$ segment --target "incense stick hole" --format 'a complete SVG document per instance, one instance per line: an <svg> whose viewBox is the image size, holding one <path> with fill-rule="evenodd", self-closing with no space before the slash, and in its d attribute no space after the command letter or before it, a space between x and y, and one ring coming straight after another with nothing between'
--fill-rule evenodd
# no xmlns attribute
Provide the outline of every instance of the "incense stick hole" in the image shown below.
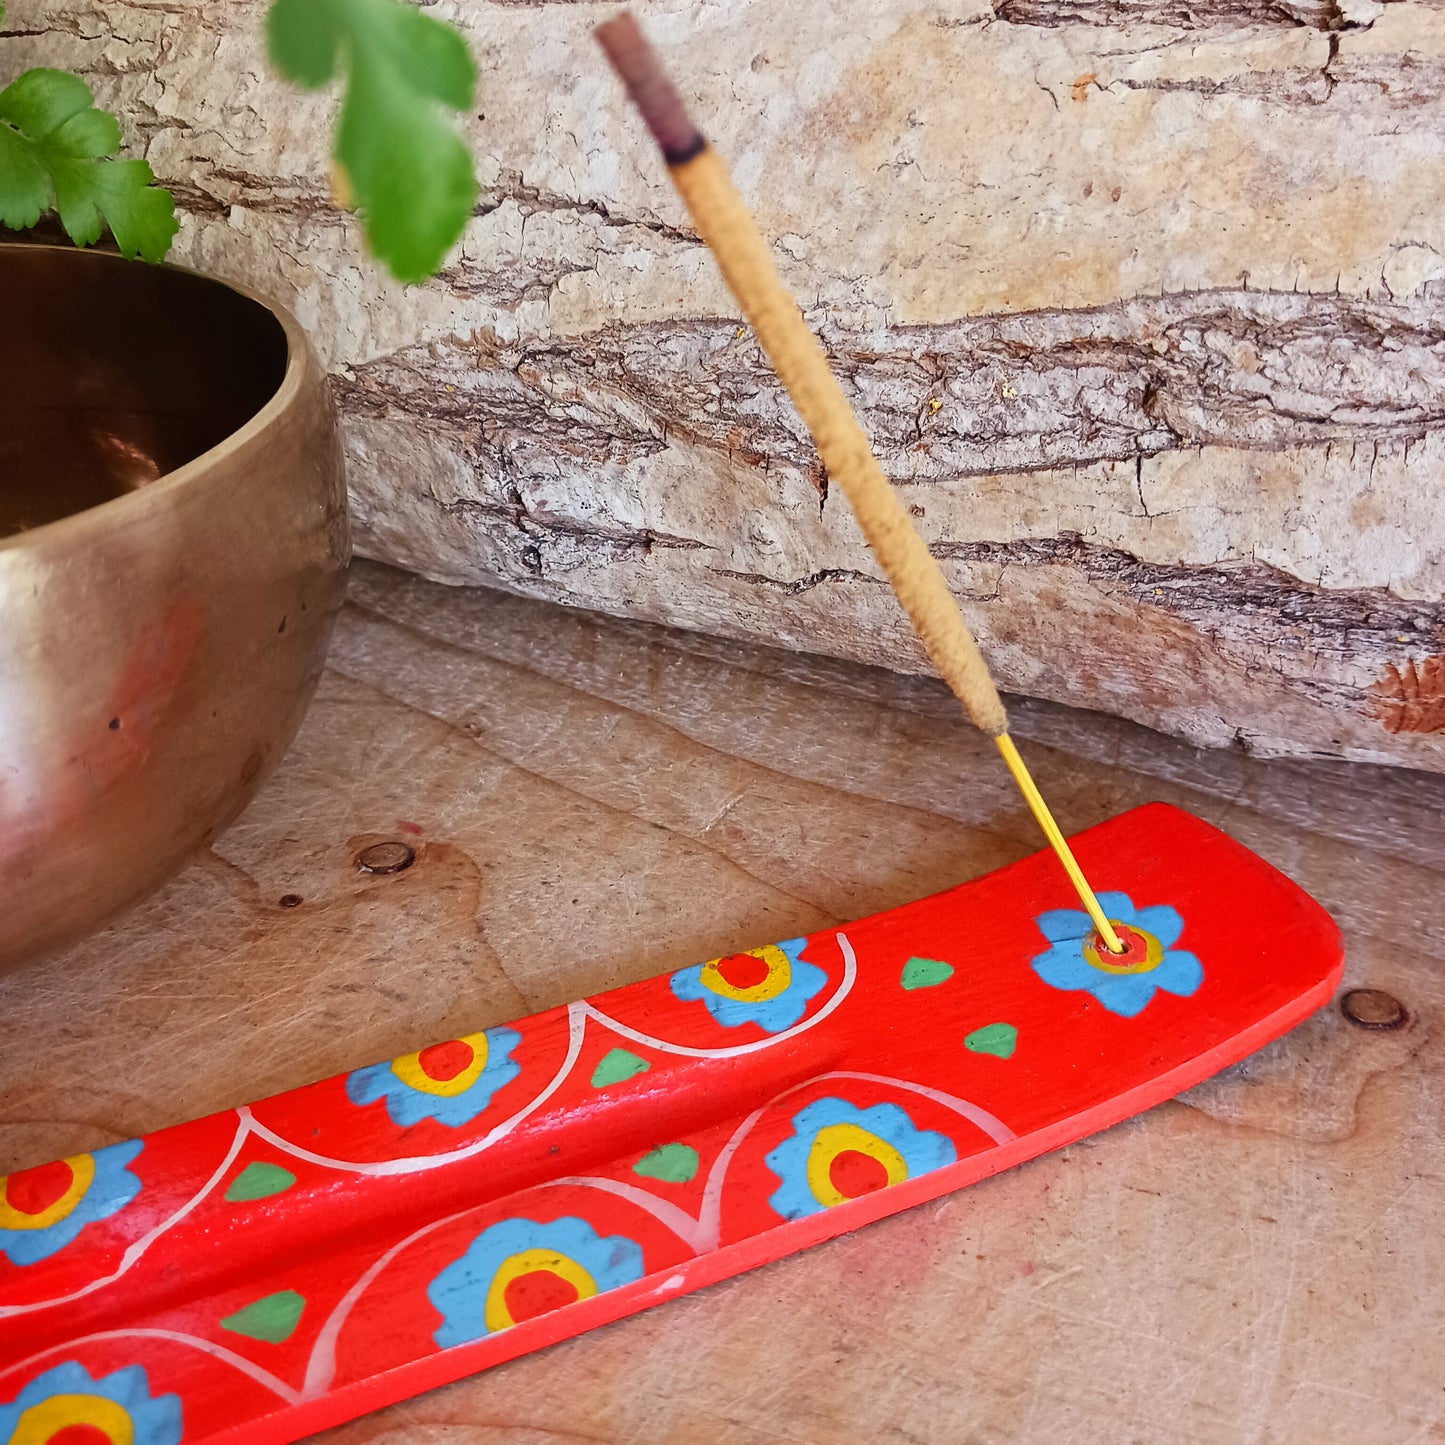
<svg viewBox="0 0 1445 1445"><path fill-rule="evenodd" d="M1147 951L1147 945L1140 937L1110 919L1120 942L1120 947L1116 949L1109 948L1103 936L1096 930L1091 936L1090 942L1096 951L1122 963L1133 962L1144 956Z"/></svg>

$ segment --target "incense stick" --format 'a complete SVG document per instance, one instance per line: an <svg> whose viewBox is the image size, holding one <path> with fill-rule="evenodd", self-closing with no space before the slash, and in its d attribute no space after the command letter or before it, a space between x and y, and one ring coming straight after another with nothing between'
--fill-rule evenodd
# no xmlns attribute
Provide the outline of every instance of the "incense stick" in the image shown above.
<svg viewBox="0 0 1445 1445"><path fill-rule="evenodd" d="M1010 737L1006 711L983 658L940 569L875 458L867 438L829 366L824 351L779 278L763 238L732 183L724 163L697 129L634 18L626 11L594 32L648 125L698 229L815 442L828 475L845 493L863 532L921 640L928 657L980 730L993 738L1011 774L1110 952L1122 953L1125 947L1104 913Z"/></svg>

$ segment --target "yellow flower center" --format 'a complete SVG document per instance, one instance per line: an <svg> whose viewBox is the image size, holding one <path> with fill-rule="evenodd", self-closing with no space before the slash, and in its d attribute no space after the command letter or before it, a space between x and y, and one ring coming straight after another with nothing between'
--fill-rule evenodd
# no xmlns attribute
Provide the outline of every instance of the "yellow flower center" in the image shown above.
<svg viewBox="0 0 1445 1445"><path fill-rule="evenodd" d="M1085 937L1082 946L1083 958L1091 966L1105 973L1120 975L1147 973L1157 968L1163 960L1164 949L1158 938L1144 930L1110 919L1124 947L1123 953L1116 954L1110 953L1095 933Z"/></svg>
<svg viewBox="0 0 1445 1445"><path fill-rule="evenodd" d="M791 982L792 971L788 956L774 944L711 960L701 967L702 985L715 995L744 1003L762 1003L782 994Z"/></svg>
<svg viewBox="0 0 1445 1445"><path fill-rule="evenodd" d="M97 1431L111 1445L132 1445L135 1430L128 1412L118 1403L108 1398L90 1394L66 1393L52 1396L30 1407L21 1414L8 1445L45 1445L62 1433L85 1431L87 1438Z"/></svg>

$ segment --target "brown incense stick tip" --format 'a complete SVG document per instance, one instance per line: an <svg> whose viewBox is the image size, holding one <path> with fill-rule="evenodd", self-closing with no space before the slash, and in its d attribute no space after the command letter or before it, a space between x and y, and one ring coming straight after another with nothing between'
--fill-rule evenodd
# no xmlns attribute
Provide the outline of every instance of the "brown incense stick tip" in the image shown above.
<svg viewBox="0 0 1445 1445"><path fill-rule="evenodd" d="M642 115L669 165L680 164L698 154L705 146L705 140L690 121L682 99L664 73L658 58L632 14L625 11L613 19L595 27L594 34Z"/></svg>

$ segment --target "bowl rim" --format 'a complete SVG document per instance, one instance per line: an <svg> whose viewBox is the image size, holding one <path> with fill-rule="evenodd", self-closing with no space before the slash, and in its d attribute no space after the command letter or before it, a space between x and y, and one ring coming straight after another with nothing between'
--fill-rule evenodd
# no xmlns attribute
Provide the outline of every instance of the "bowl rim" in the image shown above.
<svg viewBox="0 0 1445 1445"><path fill-rule="evenodd" d="M225 288L264 308L281 325L286 341L286 363L280 383L264 404L242 425L202 453L137 488L40 525L0 538L0 559L7 553L50 544L118 519L123 511L157 507L171 494L201 480L219 460L246 447L297 399L311 369L318 367L305 332L289 309L263 296L249 286L190 267L168 262L151 263L138 259L131 260L112 251L54 243L6 241L0 248L0 254L11 249L31 252L54 251L92 258L79 264L110 263L125 266L153 266L160 270L182 273Z"/></svg>

